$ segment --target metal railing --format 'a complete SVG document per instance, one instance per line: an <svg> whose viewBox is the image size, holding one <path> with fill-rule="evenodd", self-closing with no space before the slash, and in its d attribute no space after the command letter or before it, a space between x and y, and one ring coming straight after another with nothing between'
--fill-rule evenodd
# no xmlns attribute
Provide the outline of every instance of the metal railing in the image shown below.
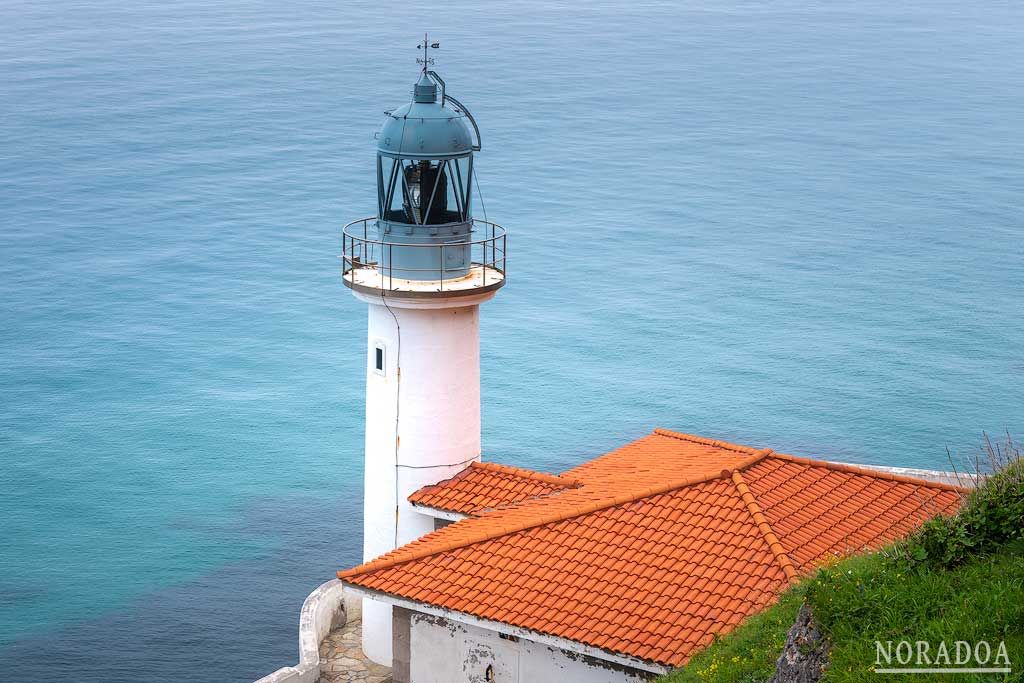
<svg viewBox="0 0 1024 683"><path fill-rule="evenodd" d="M361 269L376 269L380 274L381 289L394 290L394 279L407 279L400 275L396 278L394 273L437 273L441 278L411 278L426 283L437 283L443 293L446 276L450 279L464 276L475 268L481 268L482 283L479 288L495 285L504 280L506 265L506 230L498 224L473 218L470 237L482 233L483 238L444 243L422 244L384 241L371 236L371 232L375 232L376 215L347 223L342 229L343 243L343 278L355 285L355 271ZM437 251L437 260L427 259L435 264L428 268L412 268L405 264L394 264L395 249L424 249ZM457 267L448 267L446 257L454 250L469 250L468 264L461 260Z"/></svg>

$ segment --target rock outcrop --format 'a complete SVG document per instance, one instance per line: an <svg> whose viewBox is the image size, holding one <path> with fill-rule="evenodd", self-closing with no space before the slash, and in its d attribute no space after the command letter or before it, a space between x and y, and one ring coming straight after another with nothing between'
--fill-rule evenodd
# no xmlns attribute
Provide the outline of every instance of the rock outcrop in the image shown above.
<svg viewBox="0 0 1024 683"><path fill-rule="evenodd" d="M829 650L827 642L814 622L810 607L806 603L801 607L794 624L789 631L782 653L777 661L775 674L769 683L816 683L821 680L829 661Z"/></svg>

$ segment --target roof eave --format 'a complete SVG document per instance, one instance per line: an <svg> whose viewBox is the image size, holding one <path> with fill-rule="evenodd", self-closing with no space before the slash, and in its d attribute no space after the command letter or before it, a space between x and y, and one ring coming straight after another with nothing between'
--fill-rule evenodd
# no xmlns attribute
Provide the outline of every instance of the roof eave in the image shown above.
<svg viewBox="0 0 1024 683"><path fill-rule="evenodd" d="M342 579L343 585L353 592L378 601L415 611L512 636L624 666L660 675L665 674L677 668L670 665L646 660L610 651L583 643L488 619L422 602L412 600L384 592L373 590Z"/></svg>
<svg viewBox="0 0 1024 683"><path fill-rule="evenodd" d="M421 514L436 518L453 521L458 521L472 516L473 515L443 509L417 503L410 501L411 507Z"/></svg>

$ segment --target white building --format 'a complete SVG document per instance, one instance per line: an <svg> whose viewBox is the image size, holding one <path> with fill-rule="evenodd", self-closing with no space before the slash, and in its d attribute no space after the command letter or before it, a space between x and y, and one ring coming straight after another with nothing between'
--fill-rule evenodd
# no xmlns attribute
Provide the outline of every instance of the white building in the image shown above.
<svg viewBox="0 0 1024 683"><path fill-rule="evenodd" d="M852 552L879 547L900 538L934 514L953 512L960 504L962 488L946 483L897 473L796 457L664 430L658 431L556 476L486 463L473 465L452 478L414 493L409 500L419 512L454 522L382 557L337 574L347 589L395 606L393 617L393 673L395 683L513 682L554 681L621 682L642 680L684 665L690 656L773 602L790 582L824 562Z"/></svg>

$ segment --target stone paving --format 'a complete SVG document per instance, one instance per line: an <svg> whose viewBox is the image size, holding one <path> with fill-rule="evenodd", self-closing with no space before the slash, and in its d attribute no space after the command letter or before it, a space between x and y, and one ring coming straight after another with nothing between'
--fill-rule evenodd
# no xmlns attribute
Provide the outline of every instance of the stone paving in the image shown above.
<svg viewBox="0 0 1024 683"><path fill-rule="evenodd" d="M361 621L353 620L331 632L322 642L320 646L321 673L318 683L392 683L391 669L372 662L365 657L361 650Z"/></svg>

